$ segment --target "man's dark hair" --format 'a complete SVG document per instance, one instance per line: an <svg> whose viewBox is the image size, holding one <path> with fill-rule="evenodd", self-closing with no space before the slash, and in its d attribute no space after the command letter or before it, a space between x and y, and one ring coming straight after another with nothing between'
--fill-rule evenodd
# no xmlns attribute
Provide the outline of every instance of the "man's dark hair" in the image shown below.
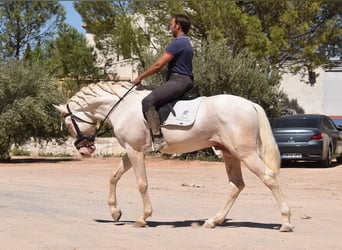
<svg viewBox="0 0 342 250"><path fill-rule="evenodd" d="M187 34L190 28L191 24L190 20L186 15L180 14L174 14L173 13L172 18L175 18L175 23L180 25L182 29L182 31L186 34Z"/></svg>

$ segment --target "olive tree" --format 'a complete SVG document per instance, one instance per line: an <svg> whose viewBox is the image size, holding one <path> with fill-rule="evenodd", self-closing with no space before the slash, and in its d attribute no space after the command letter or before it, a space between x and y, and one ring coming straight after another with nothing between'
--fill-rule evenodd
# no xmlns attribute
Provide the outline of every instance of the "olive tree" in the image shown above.
<svg viewBox="0 0 342 250"><path fill-rule="evenodd" d="M59 129L60 117L51 104L61 103L64 100L55 84L53 84L52 79L42 69L40 64L32 63L29 64L22 61L13 60L12 62L0 65L0 97L1 101L0 106L0 159L8 159L10 156L10 150L12 145L21 145L28 141L32 138L36 140L48 140L52 138L63 138L63 132Z"/></svg>

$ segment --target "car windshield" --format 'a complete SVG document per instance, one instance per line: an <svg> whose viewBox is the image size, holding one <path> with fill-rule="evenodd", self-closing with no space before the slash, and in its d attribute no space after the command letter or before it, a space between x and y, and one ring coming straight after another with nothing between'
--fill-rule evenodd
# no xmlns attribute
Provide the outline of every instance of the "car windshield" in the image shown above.
<svg viewBox="0 0 342 250"><path fill-rule="evenodd" d="M308 127L315 128L319 127L319 119L315 118L302 117L298 118L280 119L276 120L273 125L274 128L279 128L298 127Z"/></svg>

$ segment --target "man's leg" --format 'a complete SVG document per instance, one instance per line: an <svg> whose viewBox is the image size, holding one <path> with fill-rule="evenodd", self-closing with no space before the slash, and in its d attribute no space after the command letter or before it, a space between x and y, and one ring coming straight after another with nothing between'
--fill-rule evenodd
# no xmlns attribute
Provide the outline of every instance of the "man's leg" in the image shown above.
<svg viewBox="0 0 342 250"><path fill-rule="evenodd" d="M168 146L168 145L164 140L164 138L161 132L160 125L160 120L159 115L154 106L151 106L144 114L153 136L153 142L152 151L157 151L162 149Z"/></svg>
<svg viewBox="0 0 342 250"><path fill-rule="evenodd" d="M187 76L176 75L171 77L166 83L160 86L155 89L147 96L142 100L143 113L151 130L153 137L153 143L152 150L157 151L162 149L168 146L168 145L164 140L160 127L160 120L159 115L156 109L157 108L170 101L173 100L182 95L188 90L192 88L193 86L191 78Z"/></svg>

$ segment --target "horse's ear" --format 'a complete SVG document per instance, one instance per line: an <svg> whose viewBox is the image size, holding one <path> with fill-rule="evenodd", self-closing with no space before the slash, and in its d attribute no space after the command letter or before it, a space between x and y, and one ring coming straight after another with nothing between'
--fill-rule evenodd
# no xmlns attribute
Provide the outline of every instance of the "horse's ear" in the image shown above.
<svg viewBox="0 0 342 250"><path fill-rule="evenodd" d="M54 105L53 103L53 107L58 110L61 114L67 114L68 112L66 106L61 104L57 105Z"/></svg>

